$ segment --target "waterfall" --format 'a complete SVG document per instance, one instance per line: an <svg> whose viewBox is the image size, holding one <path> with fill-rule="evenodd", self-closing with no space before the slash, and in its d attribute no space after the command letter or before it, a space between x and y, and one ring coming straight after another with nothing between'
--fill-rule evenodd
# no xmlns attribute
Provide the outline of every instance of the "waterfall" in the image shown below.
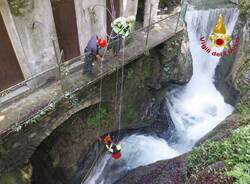
<svg viewBox="0 0 250 184"><path fill-rule="evenodd" d="M215 69L219 61L219 57L209 54L201 49L199 39L204 36L206 39L211 34L214 26L216 24L217 18L220 14L222 15L227 29L227 34L231 35L238 16L238 9L214 9L216 10L202 11L188 11L186 15L187 28L189 40L189 47L193 60L193 75L189 83L183 87L176 88L167 94L168 103L170 114L177 130L179 141L176 146L179 151L184 152L190 150L195 143L202 137L211 130L227 116L232 113L233 107L225 103L223 97L215 87L214 80ZM213 48L213 51L221 52L222 49Z"/></svg>
<svg viewBox="0 0 250 184"><path fill-rule="evenodd" d="M117 161L113 160L108 153L104 154L100 159L85 182L87 184L112 184L127 171L142 165L146 165L156 161L175 157L191 149L200 138L210 131L227 116L232 113L233 107L225 103L222 95L216 90L214 83L214 75L216 66L219 62L219 58L208 54L201 49L199 40L203 35L206 39L211 32L216 22L218 15L222 14L224 19L228 34L231 34L238 17L238 10L234 9L214 9L216 10L188 11L186 15L187 29L190 42L189 45L193 60L193 75L190 82L184 86L178 86L168 92L166 96L167 100L167 105L169 109L171 117L175 125L177 132L177 142L172 143L160 138L142 135L133 135L125 138L119 143L123 146L122 153L122 158Z"/></svg>

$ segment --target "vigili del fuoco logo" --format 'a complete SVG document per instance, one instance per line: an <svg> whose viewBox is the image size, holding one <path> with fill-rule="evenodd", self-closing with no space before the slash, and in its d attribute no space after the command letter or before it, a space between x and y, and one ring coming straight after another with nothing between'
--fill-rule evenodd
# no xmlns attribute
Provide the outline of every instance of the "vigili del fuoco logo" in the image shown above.
<svg viewBox="0 0 250 184"><path fill-rule="evenodd" d="M226 29L222 15L219 15L215 26L211 35L209 35L208 39L210 42L210 46L208 46L206 45L206 41L204 36L200 38L200 44L202 49L209 54L213 55L211 56L216 56L218 57L231 55L232 53L236 51L238 45L240 40L238 36L237 36L233 39L228 35L226 33ZM221 48L221 47L225 48L222 52L212 51L212 47L213 49L214 47ZM230 48L229 45L230 43L232 43Z"/></svg>

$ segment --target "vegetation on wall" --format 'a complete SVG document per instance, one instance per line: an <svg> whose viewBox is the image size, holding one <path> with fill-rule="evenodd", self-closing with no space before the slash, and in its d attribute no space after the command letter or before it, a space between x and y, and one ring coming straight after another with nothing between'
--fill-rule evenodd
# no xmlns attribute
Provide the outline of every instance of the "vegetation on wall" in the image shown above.
<svg viewBox="0 0 250 184"><path fill-rule="evenodd" d="M111 121L108 114L107 109L104 107L100 107L102 108L98 108L93 111L88 117L87 122L88 126L92 127L96 127L95 128L100 126L103 125L106 127L110 127L111 125Z"/></svg>
<svg viewBox="0 0 250 184"><path fill-rule="evenodd" d="M23 168L19 170L6 173L4 173L1 175L0 176L0 183L3 184L30 184L31 182L32 173L32 169L30 165L28 165Z"/></svg>
<svg viewBox="0 0 250 184"><path fill-rule="evenodd" d="M239 3L239 7L241 16L246 16L244 17L250 16L250 0L240 0Z"/></svg>
<svg viewBox="0 0 250 184"><path fill-rule="evenodd" d="M250 103L247 95L246 94L250 89L250 87L247 81L243 75L250 71L250 58L248 61L247 59L244 63L240 68L238 73L237 74L235 84L236 88L239 90L242 97L239 103L236 105L235 110L236 113L240 113L245 119L250 119Z"/></svg>
<svg viewBox="0 0 250 184"><path fill-rule="evenodd" d="M245 119L250 119L250 102L247 100L242 99L236 106L235 111L236 113L240 113Z"/></svg>
<svg viewBox="0 0 250 184"><path fill-rule="evenodd" d="M240 68L238 73L237 74L235 84L237 89L240 91L241 95L245 94L250 88L249 84L247 84L244 80L243 74L244 75L249 69L250 71L250 59L246 60L242 66Z"/></svg>
<svg viewBox="0 0 250 184"><path fill-rule="evenodd" d="M235 182L240 184L246 183L250 183L250 162L249 164L250 156L250 126L248 121L248 125L235 130L231 137L228 138L221 142L213 142L209 141L199 147L194 149L191 154L188 158L187 162L188 170L190 174L194 175L201 171L210 165L218 161L224 161L226 168L224 175L226 177L233 177Z"/></svg>
<svg viewBox="0 0 250 184"><path fill-rule="evenodd" d="M126 118L129 124L130 123L131 123L137 119L137 111L135 105L131 104L129 104L127 108L126 114Z"/></svg>
<svg viewBox="0 0 250 184"><path fill-rule="evenodd" d="M151 76L151 63L149 62L144 62L143 64L142 79L143 81L147 79Z"/></svg>
<svg viewBox="0 0 250 184"><path fill-rule="evenodd" d="M26 11L30 8L34 9L33 8L34 6L33 2L34 4L33 0L8 0L8 1L10 8L11 11L13 15L17 16L21 16L25 14Z"/></svg>

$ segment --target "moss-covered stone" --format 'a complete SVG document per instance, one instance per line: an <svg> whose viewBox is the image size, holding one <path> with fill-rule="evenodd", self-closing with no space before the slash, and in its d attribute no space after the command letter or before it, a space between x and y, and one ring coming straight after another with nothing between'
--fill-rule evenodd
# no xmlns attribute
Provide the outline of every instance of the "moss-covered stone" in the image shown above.
<svg viewBox="0 0 250 184"><path fill-rule="evenodd" d="M128 123L132 123L136 120L138 120L138 115L136 111L136 106L133 104L129 104L127 108L125 109L127 109L126 114L126 118L128 122Z"/></svg>
<svg viewBox="0 0 250 184"><path fill-rule="evenodd" d="M111 127L112 123L106 108L102 106L98 106L88 117L87 122L88 126L93 127L101 127L99 126Z"/></svg>
<svg viewBox="0 0 250 184"><path fill-rule="evenodd" d="M8 1L10 8L11 11L13 15L18 16L23 16L26 12L27 11L31 10L32 8L33 10L34 5L34 1L32 0L8 0Z"/></svg>
<svg viewBox="0 0 250 184"><path fill-rule="evenodd" d="M239 0L239 7L241 15L241 16L245 17L245 18L250 16L250 0Z"/></svg>
<svg viewBox="0 0 250 184"><path fill-rule="evenodd" d="M250 59L249 59L245 61L241 66L236 76L235 82L234 82L237 89L240 91L241 95L244 95L249 89L250 91Z"/></svg>
<svg viewBox="0 0 250 184"><path fill-rule="evenodd" d="M30 184L31 182L32 171L32 167L29 165L28 165L23 168L19 170L6 173L0 175L0 183L3 184Z"/></svg>

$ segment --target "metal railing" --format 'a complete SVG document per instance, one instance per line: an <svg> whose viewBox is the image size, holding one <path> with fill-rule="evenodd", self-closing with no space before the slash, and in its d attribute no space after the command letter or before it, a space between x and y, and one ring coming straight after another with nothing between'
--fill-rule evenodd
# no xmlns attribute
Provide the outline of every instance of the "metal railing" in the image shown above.
<svg viewBox="0 0 250 184"><path fill-rule="evenodd" d="M54 49L57 61L57 65L54 66L46 70L34 75L27 79L0 92L0 97L2 97L8 94L13 91L15 91L18 87L23 86L35 79L37 79L42 76L47 74L50 72L54 71L58 71L59 73L59 80L61 80L61 76L60 78L61 73L61 69L62 67L66 67L76 62L80 61L82 62L81 64L85 63L81 60L86 56L84 54L71 59L66 61L63 61L62 58L63 53L62 51L59 55L57 52L57 50L54 42L53 40ZM147 32L146 41L145 50L147 50L148 45L148 36L150 33L151 28L156 24L163 22L163 21L172 17L176 16L181 13L181 11L176 13L159 20L154 22L151 22L151 19L149 19L149 25L145 27L143 27L132 32L129 36L129 38L132 37L137 34L144 31L146 34ZM178 23L179 21L177 20L175 32L175 34L178 26ZM111 45L114 42L110 42ZM151 8L152 10L152 5Z"/></svg>
<svg viewBox="0 0 250 184"><path fill-rule="evenodd" d="M54 100L49 100L48 105L45 106L40 109L38 109L27 117L27 116L20 119L20 122L17 123L13 125L7 129L3 130L0 132L0 136L6 136L11 132L19 130L19 128L26 125L30 121L32 122L33 117L39 116L40 112L45 112L49 109L51 108L51 104L54 104L59 100L65 97L66 95L65 91L63 86L62 67L66 67L76 62L81 61L81 64L85 63L81 60L86 56L84 54L66 61L64 63L62 60L63 56L63 52L62 51L58 54L55 46L55 42L53 42L57 60L57 65L48 69L48 70L44 71L33 76L9 88L5 90L0 92L0 98L4 94L8 93L14 90L19 86L24 85L29 82L50 72L54 71L58 72L59 76L59 80L61 84L61 91L60 95L54 96L53 97ZM129 38L134 38L135 35L139 33L144 32L146 35L145 45L144 50L148 49L148 40L151 28L155 25L164 21L172 17L176 16L180 17L178 14L182 12L181 11L154 22L148 21L151 23L147 26L141 28L134 31L130 34ZM86 88L99 80L105 75L106 75L113 72L111 71L103 71L103 73L99 73L94 79L89 82L88 82L83 85L76 88L72 88L70 91L71 93L75 93L78 89L82 87L86 87ZM176 34L177 29L173 30L173 34ZM176 27L178 27L179 20L177 20ZM122 66L120 66L116 69L118 69Z"/></svg>

